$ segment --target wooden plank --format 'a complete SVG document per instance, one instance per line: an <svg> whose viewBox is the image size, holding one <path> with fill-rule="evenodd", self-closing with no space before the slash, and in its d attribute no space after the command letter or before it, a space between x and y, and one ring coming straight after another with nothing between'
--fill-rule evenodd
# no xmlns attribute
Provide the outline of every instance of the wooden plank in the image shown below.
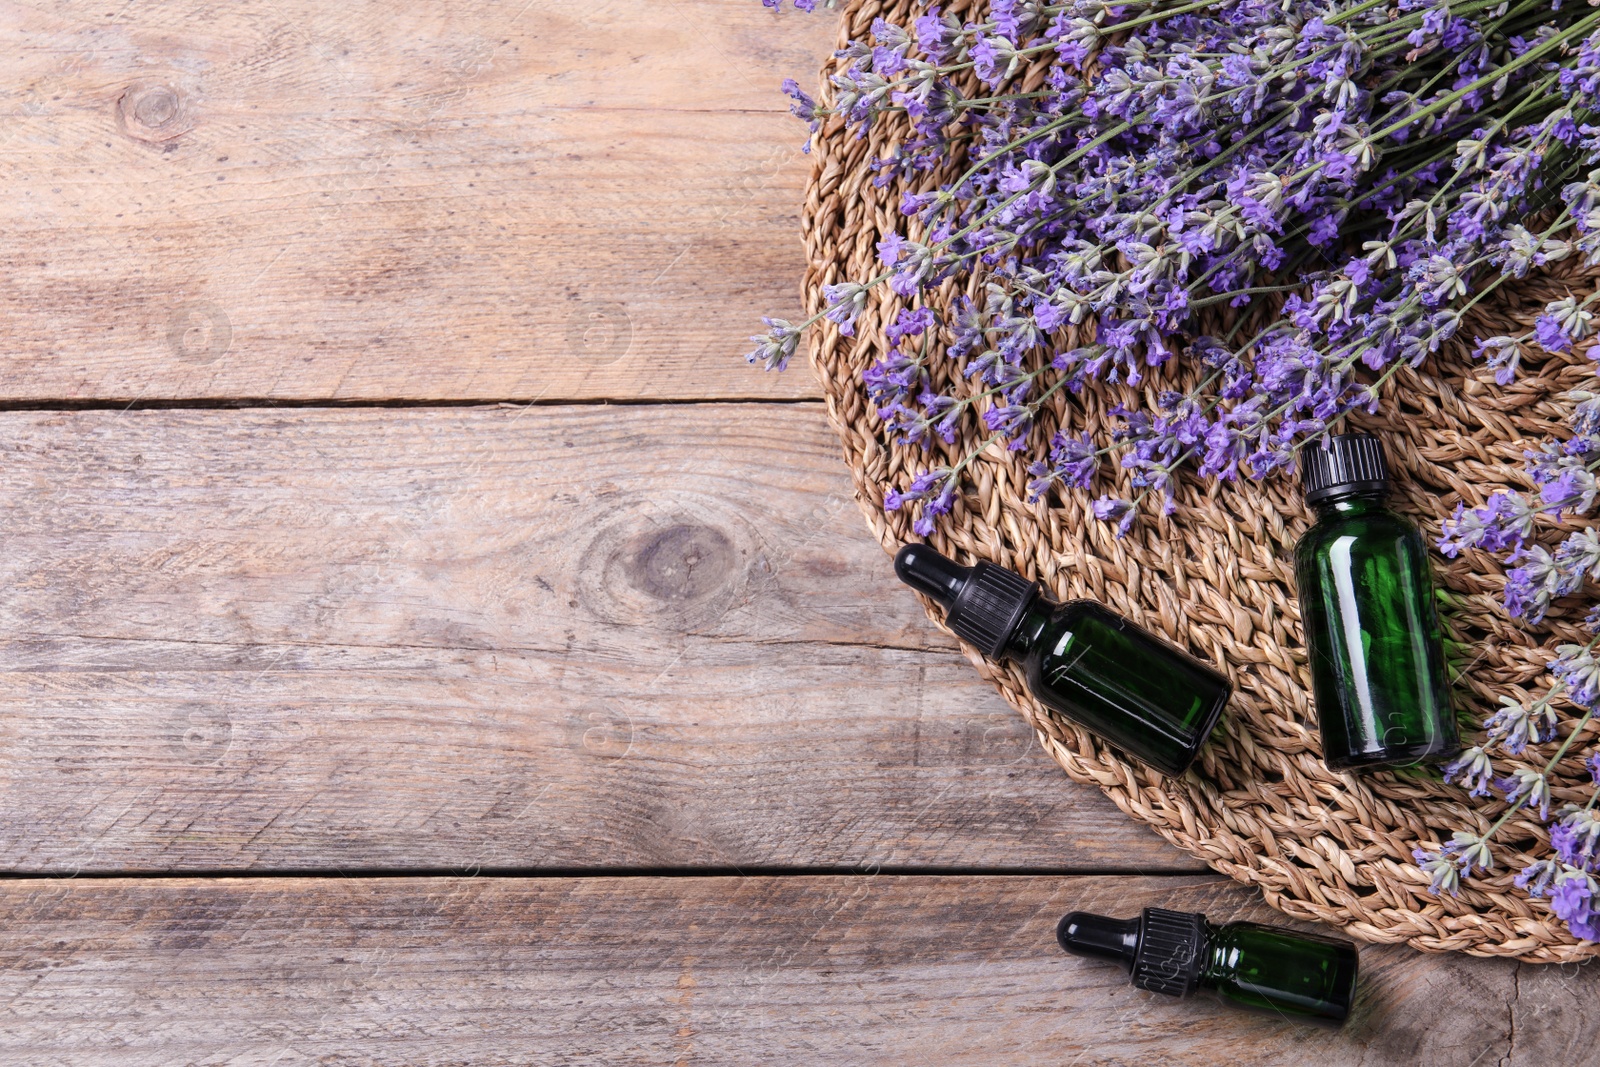
<svg viewBox="0 0 1600 1067"><path fill-rule="evenodd" d="M8 356L0 366L0 399L30 402L77 398L498 399L785 397L817 395L807 371L768 376L737 359L762 314L798 314L804 128L785 112L778 82L792 74L809 83L836 34L834 17L779 17L750 0L564 3L559 0L420 0L406 4L296 0L224 4L164 0L130 5L0 3L0 54L6 57L0 108L0 171L10 195L0 200L0 264L9 288L0 315Z"/></svg>
<svg viewBox="0 0 1600 1067"><path fill-rule="evenodd" d="M6 1006L0 1053L9 1062L73 1062L77 1067L194 1064L410 1064L414 1065L780 1063L1039 1064L1421 1065L1589 1063L1600 1032L1589 975L1461 956L1425 956L1402 947L1366 948L1355 1017L1337 1033L1228 1008L1204 995L1182 1002L1134 991L1119 968L1068 958L1054 945L1054 922L1073 907L1128 914L1148 904L1204 911L1215 920L1278 918L1241 887L1209 878L1137 878L808 876L771 878L80 880L0 883L0 995Z"/></svg>
<svg viewBox="0 0 1600 1067"><path fill-rule="evenodd" d="M0 854L11 871L751 867L1200 870L1200 865L1117 812L1097 791L1073 786L896 581L888 559L864 531L819 404L8 413L0 416L0 504L6 517L0 571Z"/></svg>

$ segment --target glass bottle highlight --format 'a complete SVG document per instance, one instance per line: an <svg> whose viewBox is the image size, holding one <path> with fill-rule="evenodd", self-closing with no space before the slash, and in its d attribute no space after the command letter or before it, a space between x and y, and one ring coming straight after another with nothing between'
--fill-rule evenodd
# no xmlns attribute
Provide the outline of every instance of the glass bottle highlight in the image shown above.
<svg viewBox="0 0 1600 1067"><path fill-rule="evenodd" d="M902 547L894 563L900 580L939 602L947 610L946 625L989 658L1006 657L1020 663L1034 696L1131 756L1168 775L1180 775L1191 765L1229 699L1232 687L1220 673L1092 601L1077 600L1059 604L1044 595L1038 584L984 561L970 567L962 567L922 544Z"/></svg>
<svg viewBox="0 0 1600 1067"><path fill-rule="evenodd" d="M1459 749L1426 548L1417 526L1384 506L1389 474L1380 442L1367 433L1330 437L1326 448L1310 444L1301 453L1302 488L1318 519L1296 548L1296 579L1326 765L1333 770L1406 766L1451 755Z"/></svg>
<svg viewBox="0 0 1600 1067"><path fill-rule="evenodd" d="M1057 926L1057 940L1063 949L1077 956L1118 962L1128 969L1133 986L1166 995L1186 998L1198 989L1209 989L1227 1002L1253 1010L1335 1024L1345 1021L1353 1003L1358 965L1358 948L1348 940L1248 922L1212 925L1200 914L1148 907L1137 917L1122 921L1079 910L1065 915Z"/></svg>

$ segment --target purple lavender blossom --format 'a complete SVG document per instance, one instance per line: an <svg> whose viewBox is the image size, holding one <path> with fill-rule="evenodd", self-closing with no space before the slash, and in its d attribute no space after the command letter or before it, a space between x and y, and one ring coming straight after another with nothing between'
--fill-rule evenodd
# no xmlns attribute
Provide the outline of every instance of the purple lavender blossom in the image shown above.
<svg viewBox="0 0 1600 1067"><path fill-rule="evenodd" d="M1430 892L1435 894L1448 893L1454 897L1458 897L1461 874L1454 857L1449 850L1450 846L1446 845L1440 850L1413 849L1413 858L1418 867L1426 874L1430 876Z"/></svg>
<svg viewBox="0 0 1600 1067"><path fill-rule="evenodd" d="M1507 613L1514 618L1525 618L1531 625L1542 621L1549 608L1551 600L1558 592L1559 576L1550 553L1541 546L1535 545L1520 554L1521 564L1507 572L1503 596Z"/></svg>
<svg viewBox="0 0 1600 1067"><path fill-rule="evenodd" d="M1489 784L1494 770L1488 756L1480 745L1468 748L1443 768L1444 777L1447 782L1460 782L1475 797L1486 797L1490 795Z"/></svg>
<svg viewBox="0 0 1600 1067"><path fill-rule="evenodd" d="M1363 252L1340 273L1297 267L1309 293L1285 304L1284 320L1229 357L1238 369L1221 382L1223 406L1202 418L1166 419L1130 446L1147 450L1126 466L1170 509L1174 465L1149 453L1195 460L1203 476L1260 477L1289 466L1297 437L1322 433L1346 412L1376 403L1355 372L1422 361L1454 333L1461 320L1447 305L1465 297L1489 263L1524 271L1544 252L1547 240L1521 226L1518 208L1535 189L1547 147L1583 136L1567 113L1530 114L1525 124L1502 128L1437 106L1447 93L1481 77L1495 44L1473 17L1424 6L1408 31L1416 52L1406 57L1371 46L1395 14L1366 8L1335 26L1321 8L1291 6L1305 25L1294 48L1303 72L1281 86L1264 60L1285 23L1286 8L1254 0L1236 0L1143 23L1127 42L1108 46L1095 22L1108 8L1070 9L1045 19L1034 4L998 0L987 23L962 24L933 8L905 28L877 18L870 38L844 48L833 109L864 130L893 102L906 109L910 131L883 168L910 176L942 164L957 135L971 134L973 166L955 188L906 195L903 209L926 238L889 234L880 246L890 288L907 297L923 293L956 270L985 265L994 280L983 306L963 316L949 350L954 357L986 345L974 371L988 385L1000 370L1042 357L1054 331L1069 323L1098 322L1098 349L1057 367L1075 392L1095 379L1135 384L1180 348L1196 305L1209 294L1236 306L1251 302L1259 283L1309 248L1330 246L1352 231L1364 239ZM1015 448L1044 389L972 411ZM1430 95L1367 94L1360 85L1401 76L1423 54L1442 66ZM1008 94L1024 52L1051 47L1059 58L1040 93ZM1388 135L1396 145L1438 144L1439 158L1401 174L1381 166ZM996 95L969 110L943 68L971 66ZM860 293L829 291L826 316L851 332ZM1226 148L1218 129L1255 129L1275 105L1308 121L1266 126ZM1485 351L1503 381L1514 375L1523 347L1507 342ZM1518 66L1495 92L1516 96L1535 74ZM1086 79L1073 65L1100 48L1098 73ZM1551 324L1577 323L1582 309L1546 313ZM1448 178L1454 189L1442 201L1425 194ZM1227 167L1208 175L1207 161L1228 157Z"/></svg>
<svg viewBox="0 0 1600 1067"><path fill-rule="evenodd" d="M1523 869L1512 879L1518 888L1526 890L1531 897L1539 898L1548 896L1555 880L1562 870L1562 865L1552 859L1538 860Z"/></svg>
<svg viewBox="0 0 1600 1067"><path fill-rule="evenodd" d="M1532 533L1535 514L1519 494L1498 491L1491 495L1485 506L1468 511L1463 505L1458 504L1452 517L1445 525L1438 547L1447 557L1454 558L1464 549L1480 547L1492 552L1503 552L1517 549Z"/></svg>
<svg viewBox="0 0 1600 1067"><path fill-rule="evenodd" d="M1600 860L1600 815L1589 809L1574 808L1563 813L1552 826L1550 832L1552 849L1558 858L1569 866L1583 870L1595 871Z"/></svg>
<svg viewBox="0 0 1600 1067"><path fill-rule="evenodd" d="M1600 703L1600 665L1589 648L1572 644L1563 644L1557 647L1557 656L1549 664L1550 671L1558 677L1565 688L1566 696L1573 702L1585 707L1594 707Z"/></svg>
<svg viewBox="0 0 1600 1067"><path fill-rule="evenodd" d="M1118 522L1117 535L1120 537L1125 535L1131 527L1135 513L1132 503L1124 499L1102 496L1094 501L1091 511L1095 518L1104 521L1114 521Z"/></svg>
<svg viewBox="0 0 1600 1067"><path fill-rule="evenodd" d="M745 356L749 363L761 363L768 371L783 370L796 351L802 332L785 320L773 318L763 318L763 323L769 328L766 334L752 336L749 340L757 346Z"/></svg>
<svg viewBox="0 0 1600 1067"><path fill-rule="evenodd" d="M890 490L886 492L883 505L886 511L895 511L914 504L920 505L920 513L913 523L913 528L919 536L931 536L938 518L952 511L958 488L957 472L949 468L936 468L917 475L905 491Z"/></svg>
<svg viewBox="0 0 1600 1067"><path fill-rule="evenodd" d="M840 332L846 336L853 336L855 320L864 308L869 291L866 286L852 282L824 286L823 295L828 307L825 317L840 326Z"/></svg>
<svg viewBox="0 0 1600 1067"><path fill-rule="evenodd" d="M1458 897L1461 880L1470 878L1474 872L1492 869L1493 860L1485 841L1481 837L1457 831L1441 848L1430 850L1419 848L1413 850L1413 860L1431 878L1430 891L1436 894L1444 892Z"/></svg>
<svg viewBox="0 0 1600 1067"><path fill-rule="evenodd" d="M1547 699L1538 701L1531 710L1513 697L1501 696L1501 709L1484 722L1484 729L1490 741L1497 742L1506 753L1513 756L1521 755L1529 743L1543 743L1555 737L1556 716Z"/></svg>
<svg viewBox="0 0 1600 1067"><path fill-rule="evenodd" d="M786 83L793 109L813 131L835 114L859 137L882 122L895 124L873 178L882 187L899 179L904 224L880 242L881 275L825 287L820 314L850 337L876 283L906 307L886 329L887 348L864 354L864 384L887 438L921 448L977 436L1026 452L1029 498L1092 490L1101 465L1120 470L1133 491L1096 497L1090 512L1125 536L1147 500L1170 512L1179 477L1264 478L1291 466L1295 452L1357 410L1376 411L1397 368L1421 366L1462 330L1464 309L1503 283L1564 260L1600 266L1600 144L1600 31L1584 33L1585 7L1520 0L1501 10L1420 0L1368 7L1351 0L1223 0L1196 10L995 0L967 23L932 6L900 26L884 18L839 51L825 106ZM1539 522L1589 514L1600 498L1600 390L1573 390L1563 439L1535 443L1527 458L1530 493L1496 492L1480 506L1458 505L1438 544L1448 557L1474 549L1505 557L1507 613L1533 627L1600 582L1600 536L1590 529L1541 544ZM1484 725L1484 740L1448 766L1447 775L1481 798L1493 788L1543 818L1551 801L1547 774L1514 762L1559 735L1552 690L1527 704L1508 697ZM1551 301L1524 332L1477 339L1475 353L1505 388L1529 365L1589 342L1597 297L1578 294ZM1591 936L1597 921L1585 817L1566 812L1551 831L1558 852L1578 862L1538 861L1516 877L1529 894L1546 896L1578 936ZM1200 371L1191 392L1143 391L1104 441L1082 434L1069 399L1111 386L1145 386L1156 366ZM886 509L910 508L924 537L953 509L968 460L931 467L885 498ZM1416 857L1437 892L1492 864L1488 840L1463 833ZM1600 669L1587 649L1563 645L1551 665L1560 692L1584 709L1600 704ZM772 319L750 358L780 368L796 352L800 327ZM1205 308L1249 308L1232 334L1196 337ZM1049 396L1069 398L1068 417L1047 442L1034 432ZM1600 606L1585 621L1600 632ZM940 186L933 172L960 174Z"/></svg>
<svg viewBox="0 0 1600 1067"><path fill-rule="evenodd" d="M1534 332L1536 341L1549 352L1564 352L1571 347L1572 339L1562 329L1558 320L1550 315L1541 315L1536 319Z"/></svg>
<svg viewBox="0 0 1600 1067"><path fill-rule="evenodd" d="M1583 940L1600 942L1600 915L1595 906L1597 887L1593 878L1585 873L1559 880L1550 892L1551 911L1558 917L1565 921L1574 935Z"/></svg>
<svg viewBox="0 0 1600 1067"><path fill-rule="evenodd" d="M811 96L803 91L795 80L791 78L782 82L782 92L791 98L791 113L806 123L810 134L814 136L820 128L822 122L829 112L818 104ZM803 147L803 151L809 153L812 140L809 136Z"/></svg>
<svg viewBox="0 0 1600 1067"><path fill-rule="evenodd" d="M1548 819L1551 798L1549 782L1545 775L1527 768L1517 768L1512 774L1494 781L1495 788L1503 793L1507 803L1524 806L1538 810L1541 821Z"/></svg>
<svg viewBox="0 0 1600 1067"><path fill-rule="evenodd" d="M1100 465L1098 451L1088 433L1075 436L1059 431L1051 441L1048 461L1037 461L1029 467L1030 481L1028 487L1030 501L1039 500L1053 484L1061 483L1082 491L1090 488Z"/></svg>

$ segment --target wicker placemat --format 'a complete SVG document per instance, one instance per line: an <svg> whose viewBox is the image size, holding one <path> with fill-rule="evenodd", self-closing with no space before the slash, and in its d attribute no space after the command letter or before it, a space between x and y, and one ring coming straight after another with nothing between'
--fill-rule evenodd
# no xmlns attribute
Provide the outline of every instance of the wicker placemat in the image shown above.
<svg viewBox="0 0 1600 1067"><path fill-rule="evenodd" d="M1474 878L1456 898L1434 896L1410 856L1417 843L1446 841L1455 829L1483 830L1502 807L1473 801L1431 772L1335 774L1321 764L1292 577L1292 549L1309 520L1293 479L1204 486L1186 479L1173 516L1147 515L1125 539L1089 516L1084 495L1070 492L1027 504L1025 467L1035 455L994 451L969 467L969 491L930 542L964 562L985 558L1038 579L1059 598L1091 597L1225 669L1237 693L1199 764L1180 780L1169 780L1124 759L1029 697L1019 670L968 656L1038 731L1043 744L1073 780L1099 785L1121 809L1224 874L1261 888L1268 903L1290 915L1340 925L1359 939L1545 962L1575 961L1600 951L1576 940L1546 907L1511 885L1515 870L1548 852L1548 835L1535 819L1516 818L1500 831L1497 872ZM1498 487L1525 488L1522 450L1552 434L1561 418L1560 394L1593 377L1593 367L1579 353L1529 367L1506 388L1457 348L1393 379L1381 415L1352 422L1383 435L1395 474L1394 505L1418 520L1431 539L1459 499L1476 506ZM886 350L884 330L902 304L879 286L849 339L830 324L812 336L812 356L868 522L888 552L913 539L908 512L884 512L883 494L928 466L957 459L978 442L972 437L931 454L891 444L862 386L861 372ZM1549 682L1544 666L1556 643L1587 640L1578 610L1553 610L1547 623L1531 631L1506 618L1498 600L1505 576L1497 559L1474 550L1453 561L1435 560L1439 584L1450 596L1445 628L1459 645L1457 701L1468 734L1503 693L1537 694ZM874 186L870 166L905 129L889 115L862 139L835 121L819 132L804 215L809 262L804 291L810 311L821 310L823 286L876 274L876 241L904 225L897 208L905 185ZM1115 396L1104 390L1052 401L1034 432L1039 442L1062 426L1103 436ZM1572 274L1538 277L1480 309L1485 317L1528 322L1543 302L1594 280ZM864 38L875 15L903 22L914 4L857 2L846 5L844 38ZM1556 805L1589 794L1578 744L1553 779ZM1148 378L1146 392L1189 384L1180 373ZM958 0L944 8L959 14L974 4ZM942 176L919 178L919 188L933 188ZM960 284L981 295L981 277Z"/></svg>

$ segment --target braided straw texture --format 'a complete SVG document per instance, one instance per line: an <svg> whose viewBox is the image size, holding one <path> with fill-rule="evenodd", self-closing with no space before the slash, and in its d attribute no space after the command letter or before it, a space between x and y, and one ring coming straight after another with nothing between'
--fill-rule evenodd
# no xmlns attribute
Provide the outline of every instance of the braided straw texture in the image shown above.
<svg viewBox="0 0 1600 1067"><path fill-rule="evenodd" d="M1413 846L1446 842L1455 829L1485 830L1504 805L1472 801L1433 772L1334 774L1321 764L1292 572L1293 548L1309 521L1294 478L1208 485L1185 479L1170 517L1145 504L1139 524L1123 539L1089 515L1085 495L1066 491L1029 504L1025 487L1033 449L1010 453L994 448L967 468L967 491L930 542L962 562L987 559L1039 580L1058 598L1092 598L1218 666L1230 676L1237 694L1195 768L1173 781L1127 760L1031 698L1019 670L968 653L980 671L1037 731L1042 744L1074 781L1098 785L1122 810L1224 874L1261 889L1268 903L1291 916L1334 924L1363 940L1542 962L1574 962L1600 950L1575 940L1563 923L1511 883L1514 871L1549 852L1548 834L1534 817L1514 817L1496 836L1497 870L1464 883L1459 897L1435 897L1410 857ZM1526 489L1522 452L1556 431L1565 408L1560 394L1594 378L1591 365L1579 354L1529 365L1505 388L1458 347L1390 380L1380 415L1350 421L1383 436L1394 475L1393 506L1416 519L1431 539L1459 500L1477 506L1498 488ZM1497 559L1473 550L1450 562L1435 556L1437 581L1448 597L1443 620L1461 672L1455 699L1468 737L1503 693L1530 699L1550 683L1545 665L1557 643L1585 641L1580 606L1559 606L1533 631L1505 617L1499 601L1504 574ZM892 444L864 391L860 373L888 349L883 330L903 305L879 285L849 339L824 320L813 336L812 357L868 522L887 552L912 539L911 514L883 510L884 493L931 465L957 461L982 440L975 433L929 452ZM889 114L863 139L834 119L817 135L804 218L809 263L803 289L810 312L822 310L824 285L876 275L876 241L906 223L897 209L905 183L875 187L872 166L906 130ZM1483 303L1461 333L1512 331L1494 321L1528 324L1542 303L1595 281L1572 270L1531 279ZM1036 446L1060 427L1106 437L1117 390L1099 387L1075 398L1056 393L1033 429ZM913 3L854 0L846 6L843 39L866 37L876 15L904 23ZM1580 738L1553 777L1555 805L1588 798L1588 778L1579 761L1593 737ZM1142 387L1148 404L1159 389L1194 385L1191 367L1153 373ZM947 281L940 298L982 293L982 278ZM944 7L961 15L982 0L956 0ZM918 178L918 189L932 189L949 173ZM837 59L823 69L824 98Z"/></svg>

